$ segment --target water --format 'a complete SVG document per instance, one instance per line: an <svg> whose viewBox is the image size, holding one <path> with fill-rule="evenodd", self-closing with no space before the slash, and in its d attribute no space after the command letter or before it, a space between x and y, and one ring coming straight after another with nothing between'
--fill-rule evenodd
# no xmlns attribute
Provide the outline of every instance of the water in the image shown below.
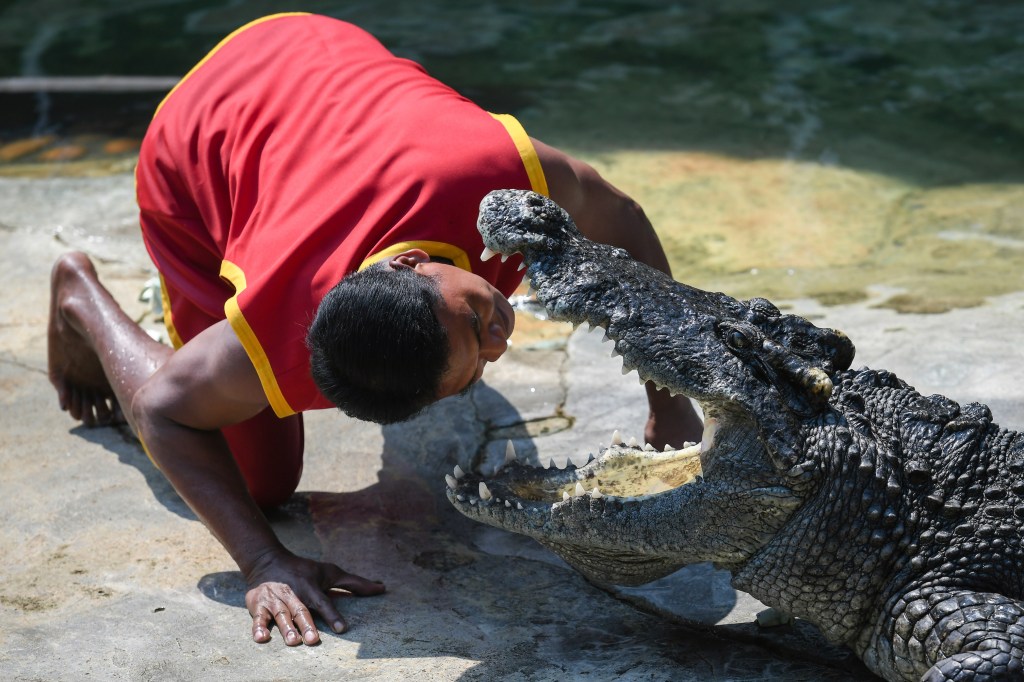
<svg viewBox="0 0 1024 682"><path fill-rule="evenodd" d="M509 3L478 1L316 2L211 2L168 0L14 1L0 9L0 75L179 75L235 26L268 12L304 9L354 21L490 110L514 112L532 135L585 158L643 205L669 251L677 279L740 296L763 295L780 300L811 296L826 305L864 300L903 311L934 312L982 304L987 297L1024 288L1024 5L1014 2L865 0L827 3L789 0L739 0L735 2L575 1ZM131 144L108 153L107 142L138 139L161 92L122 94L0 95L0 144L48 134L45 146L0 165L3 174L89 173L130 169ZM42 163L41 155L63 145L76 160Z"/></svg>

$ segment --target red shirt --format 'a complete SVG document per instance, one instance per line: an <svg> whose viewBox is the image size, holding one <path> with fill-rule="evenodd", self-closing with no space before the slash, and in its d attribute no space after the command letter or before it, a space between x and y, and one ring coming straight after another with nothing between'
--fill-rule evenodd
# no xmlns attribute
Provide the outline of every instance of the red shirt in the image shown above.
<svg viewBox="0 0 1024 682"><path fill-rule="evenodd" d="M546 183L532 143L514 117L491 115L426 73L417 63L395 57L370 35L353 25L315 15L290 14L261 18L230 35L187 75L160 105L144 141L136 176L142 226L147 247L171 293L169 327L177 345L189 339L215 320L227 318L251 358L277 415L333 406L318 392L310 376L305 334L322 296L348 272L415 246L483 277L508 296L521 280L517 259L479 261L483 245L475 226L480 199L491 190L502 188L530 189L547 194Z"/></svg>

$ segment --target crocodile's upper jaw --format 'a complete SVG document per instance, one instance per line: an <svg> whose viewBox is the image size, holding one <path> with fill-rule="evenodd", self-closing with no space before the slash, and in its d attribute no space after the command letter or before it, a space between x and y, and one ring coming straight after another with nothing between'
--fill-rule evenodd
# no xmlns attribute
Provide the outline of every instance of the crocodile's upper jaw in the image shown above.
<svg viewBox="0 0 1024 682"><path fill-rule="evenodd" d="M728 402L748 412L766 433L791 428L793 421L820 412L826 405L832 389L829 373L848 367L854 355L853 345L840 332L816 327L802 318L783 314L763 298L742 302L720 293L702 291L675 281L666 275L632 259L624 250L592 242L583 237L567 214L551 200L531 192L502 190L490 193L482 202L478 227L488 252L521 253L538 300L553 318L603 327L627 369L637 371L641 379L702 402ZM772 455L782 460L792 459L782 443L768 443L781 449Z"/></svg>

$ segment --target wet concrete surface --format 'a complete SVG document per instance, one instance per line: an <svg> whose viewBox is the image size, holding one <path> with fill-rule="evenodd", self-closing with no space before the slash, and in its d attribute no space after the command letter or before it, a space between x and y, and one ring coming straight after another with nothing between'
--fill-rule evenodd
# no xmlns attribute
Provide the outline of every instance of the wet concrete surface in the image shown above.
<svg viewBox="0 0 1024 682"><path fill-rule="evenodd" d="M5 679L307 679L556 680L868 680L874 678L845 649L829 646L809 623L761 629L753 621L762 604L730 587L726 573L696 565L646 587L602 592L531 540L469 522L447 505L442 473L491 458L512 437L523 455L559 461L595 450L616 429L639 436L647 412L642 390L634 376L622 376L596 334L568 333L564 325L532 322L520 324L511 349L469 396L444 401L413 422L381 429L327 411L307 414L307 456L299 494L271 520L290 548L386 583L390 592L378 598L339 600L352 629L343 635L325 634L319 647L287 649L276 634L268 646L251 643L242 579L228 556L185 506L127 432L112 428L84 429L59 411L45 375L45 335L49 268L56 255L72 247L90 251L107 286L132 315L155 330L156 324L138 294L152 272L134 227L130 174L97 179L0 180L0 487L0 547L0 669ZM933 315L904 314L871 306L892 292L878 289L865 301L828 308L809 298L785 303L789 309L845 331L859 347L858 363L892 370L925 393L940 392L960 401L983 400L1005 427L1024 427L1024 371L1016 360L1014 322L1024 316L1024 293L991 297L977 307ZM555 333L528 334L547 324Z"/></svg>

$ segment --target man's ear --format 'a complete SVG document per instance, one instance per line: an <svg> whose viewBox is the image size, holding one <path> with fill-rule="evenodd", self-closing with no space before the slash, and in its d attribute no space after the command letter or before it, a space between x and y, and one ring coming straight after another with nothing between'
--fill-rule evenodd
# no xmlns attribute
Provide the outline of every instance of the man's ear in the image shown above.
<svg viewBox="0 0 1024 682"><path fill-rule="evenodd" d="M394 269L411 268L415 268L417 264L428 262L431 260L429 255L424 251L418 248L414 248L392 256L388 260L389 266Z"/></svg>

